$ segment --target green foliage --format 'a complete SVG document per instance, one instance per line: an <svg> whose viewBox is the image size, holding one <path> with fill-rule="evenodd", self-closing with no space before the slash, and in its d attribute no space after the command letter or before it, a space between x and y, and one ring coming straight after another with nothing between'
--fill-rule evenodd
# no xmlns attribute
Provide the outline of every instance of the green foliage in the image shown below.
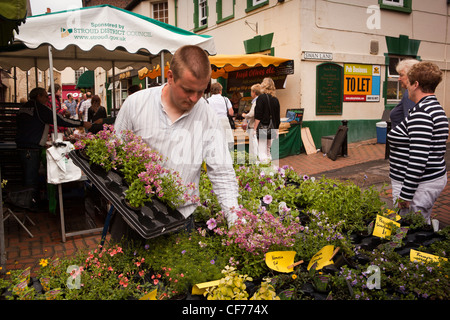
<svg viewBox="0 0 450 320"><path fill-rule="evenodd" d="M366 227L368 222L374 219L376 215L382 212L384 204L380 199L379 192L371 187L365 190L361 190L361 188L349 182L344 182L323 177L321 179L307 180L300 184L297 189L296 205L306 211L316 210L326 212L330 222L336 224L343 220L342 229L348 232L363 231Z"/></svg>
<svg viewBox="0 0 450 320"><path fill-rule="evenodd" d="M180 293L185 292L195 284L220 279L222 270L226 263L225 258L218 253L211 238L204 232L193 231L189 234L183 232L157 238L152 243L142 254L150 262L150 266L155 273L160 273L165 270L171 269L172 278L178 281L171 281L171 290Z"/></svg>
<svg viewBox="0 0 450 320"><path fill-rule="evenodd" d="M23 270L13 271L0 279L0 288L9 292L5 297L13 299L118 299L139 298L157 288L157 300L185 295L196 284L220 279L220 285L207 290L207 299L346 299L433 299L448 300L450 296L450 262L446 260L426 264L409 261L409 255L400 255L398 250L405 242L405 234L425 227L422 216L413 214L404 216L400 221L401 227L395 227L390 238L380 240L372 250L362 250L351 241L354 235L371 235L373 222L378 214L393 219L396 213L385 208L377 190L370 188L363 190L353 184L325 178L316 179L299 175L290 167L277 168L249 163L235 166L239 192L239 206L235 212L240 218L232 228L228 226L207 173L202 172L199 188L200 204L194 213L197 229L188 233L181 231L148 240L146 244L109 244L86 253L81 251L74 257L50 260L42 258L37 277L45 287L42 293L34 292ZM297 262L301 258L305 263L295 267L291 274L278 273L268 268L264 258L265 253L279 250L295 250ZM339 266L335 257L333 264L320 270L310 269L306 267L313 256L327 244L339 248ZM434 234L442 238L428 246L418 250L448 259L450 248L450 226ZM379 270L380 288L368 288L368 282L375 273L368 271L370 266ZM128 192L144 193L146 187L143 181L133 181ZM253 296L245 281L261 282ZM175 188L163 183L162 193ZM147 200L136 195L132 197L138 202ZM79 282L79 288L71 288L70 284Z"/></svg>

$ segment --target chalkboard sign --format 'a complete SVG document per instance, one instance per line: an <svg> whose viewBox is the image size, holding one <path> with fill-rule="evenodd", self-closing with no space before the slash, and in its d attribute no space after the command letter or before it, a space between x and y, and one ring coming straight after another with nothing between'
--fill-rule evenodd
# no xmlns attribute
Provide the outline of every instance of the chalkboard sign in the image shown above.
<svg viewBox="0 0 450 320"><path fill-rule="evenodd" d="M343 95L343 67L334 63L322 63L316 67L316 115L342 115Z"/></svg>
<svg viewBox="0 0 450 320"><path fill-rule="evenodd" d="M227 93L238 92L251 92L251 86L257 83L261 83L265 77L270 77L274 81L276 89L284 89L287 75L294 74L294 63L292 59L281 64L277 67L270 65L266 67L255 67L229 72L227 80Z"/></svg>

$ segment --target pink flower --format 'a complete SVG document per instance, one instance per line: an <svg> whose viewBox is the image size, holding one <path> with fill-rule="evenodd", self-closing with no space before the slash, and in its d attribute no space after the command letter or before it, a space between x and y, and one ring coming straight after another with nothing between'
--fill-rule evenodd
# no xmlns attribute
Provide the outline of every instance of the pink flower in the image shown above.
<svg viewBox="0 0 450 320"><path fill-rule="evenodd" d="M209 230L213 230L217 225L217 223L215 219L214 218L210 218L212 219L209 219L206 223Z"/></svg>
<svg viewBox="0 0 450 320"><path fill-rule="evenodd" d="M270 204L271 203L273 199L271 195L265 195L263 198L263 202L266 204Z"/></svg>

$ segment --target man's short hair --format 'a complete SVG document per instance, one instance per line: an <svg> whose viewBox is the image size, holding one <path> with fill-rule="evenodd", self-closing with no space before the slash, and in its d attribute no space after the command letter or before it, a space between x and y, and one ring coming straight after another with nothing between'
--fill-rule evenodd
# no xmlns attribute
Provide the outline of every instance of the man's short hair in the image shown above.
<svg viewBox="0 0 450 320"><path fill-rule="evenodd" d="M205 51L201 48L195 45L186 45L179 48L175 53L172 59L170 67L172 71L175 81L180 77L185 70L190 71L193 75L195 77L199 79L203 79L207 78L211 76L211 65L208 56Z"/></svg>
<svg viewBox="0 0 450 320"><path fill-rule="evenodd" d="M417 81L422 92L427 93L434 93L437 86L442 80L442 72L436 64L429 62L419 62L411 67L407 74L410 84L414 84Z"/></svg>

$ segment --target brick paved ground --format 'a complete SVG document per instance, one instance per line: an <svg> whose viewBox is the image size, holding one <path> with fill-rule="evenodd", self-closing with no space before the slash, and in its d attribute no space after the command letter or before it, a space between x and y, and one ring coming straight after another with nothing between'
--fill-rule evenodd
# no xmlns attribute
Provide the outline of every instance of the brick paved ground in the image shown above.
<svg viewBox="0 0 450 320"><path fill-rule="evenodd" d="M33 269L38 267L39 259L48 258L71 256L82 250L89 250L98 246L101 236L100 231L94 234L80 235L72 237L68 237L66 242L61 242L61 229L59 215L53 215L47 212L29 214L37 225L26 224L35 237L31 238L13 219L5 222L7 270L16 269L22 269L29 266ZM375 140L363 141L348 145L348 157L338 157L334 162L319 152L311 155L302 154L281 159L279 165L287 164L293 167L299 174L316 175L329 172L347 172L362 170L371 171L367 169L361 169L364 164L369 164L378 161L384 166L388 163L383 161L385 152L385 144L377 144ZM77 231L83 227L84 215L84 205L82 201L70 200L64 200L67 232ZM450 225L450 186L447 186L435 205L434 211L442 225ZM381 176L386 180L386 173L382 171ZM389 188L386 198L389 198ZM369 183L376 183L375 179Z"/></svg>

